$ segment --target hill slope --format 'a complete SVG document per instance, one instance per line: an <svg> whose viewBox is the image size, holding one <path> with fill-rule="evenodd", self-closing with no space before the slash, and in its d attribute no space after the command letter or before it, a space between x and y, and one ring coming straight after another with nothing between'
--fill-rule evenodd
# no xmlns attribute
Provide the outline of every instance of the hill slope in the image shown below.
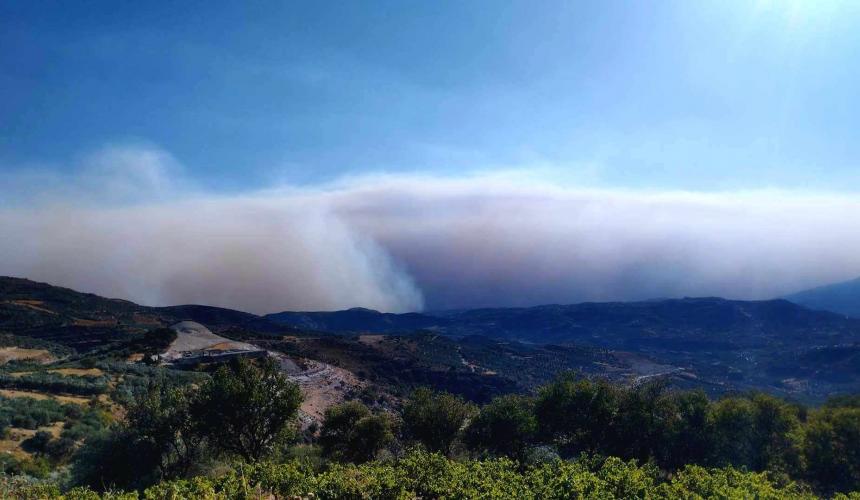
<svg viewBox="0 0 860 500"><path fill-rule="evenodd" d="M240 311L204 306L149 307L16 278L0 278L0 332L46 340L82 351L109 344L118 346L142 333L182 321L197 321L217 334L233 340L248 341L263 348L340 366L394 388L427 384L480 398L503 392L526 390L551 378L557 372L570 369L632 383L654 377L665 377L679 387L702 387L712 393L754 389L790 395L807 400L820 400L829 393L860 390L860 373L855 366L860 352L860 321L839 314L811 310L785 300L757 301L734 301L717 298L693 298L625 303L592 303L515 308L484 309L418 314L389 314L363 309L330 312L280 313L262 317Z"/></svg>
<svg viewBox="0 0 860 500"><path fill-rule="evenodd" d="M0 277L0 332L52 341L79 350L85 350L112 342L123 340L157 327L165 327L181 321L194 321L205 324L214 331L251 324L258 331L281 331L286 329L272 324L253 314L229 309L199 305L184 305L165 307L146 307L124 300L108 298L20 278Z"/></svg>
<svg viewBox="0 0 860 500"><path fill-rule="evenodd" d="M849 281L818 287L793 294L785 297L785 299L812 309L829 311L860 319L860 278Z"/></svg>
<svg viewBox="0 0 860 500"><path fill-rule="evenodd" d="M838 314L811 310L784 300L756 301L735 301L718 298L687 298L624 303L588 303L568 305L551 305L522 308L497 308L426 314L388 314L365 310L301 313L286 312L264 316L270 321L286 325L311 327L319 330L379 333L425 329L457 336L476 335L535 343L583 343L602 347L636 349L651 347L718 350L761 347L768 345L786 346L796 344L835 344L860 341L860 321L846 318Z"/></svg>
<svg viewBox="0 0 860 500"><path fill-rule="evenodd" d="M435 329L441 326L447 326L449 322L443 318L416 313L394 314L381 312L364 308L352 308L347 310L328 312L294 312L288 311L266 315L265 319L277 324L312 330L332 332L346 332L353 331L358 332L391 333L430 329Z"/></svg>
<svg viewBox="0 0 860 500"><path fill-rule="evenodd" d="M405 330L411 325L456 339L461 353L467 354L469 336L484 336L498 343L519 341L525 345L576 346L607 350L612 360L593 355L587 363L561 363L554 366L567 366L604 376L617 376L635 381L661 375L682 387L702 387L713 393L755 389L811 400L820 400L829 393L860 390L860 374L854 366L860 346L860 320L829 312L811 310L785 300L737 301L714 298L686 298L626 303L592 303L514 308L481 309L440 313L396 315L364 310L326 313L286 313L266 316L267 320L293 325L306 324L321 329L379 334ZM528 371L517 366L516 360L532 354L505 352L496 348L492 355L475 364L491 371L505 373L516 379ZM508 370L489 368L486 359L498 359Z"/></svg>

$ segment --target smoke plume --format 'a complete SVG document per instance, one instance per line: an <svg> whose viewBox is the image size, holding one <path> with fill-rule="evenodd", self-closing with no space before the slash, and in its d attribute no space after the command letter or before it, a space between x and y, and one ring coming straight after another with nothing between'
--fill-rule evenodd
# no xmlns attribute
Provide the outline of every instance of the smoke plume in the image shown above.
<svg viewBox="0 0 860 500"><path fill-rule="evenodd" d="M8 199L0 201L0 274L20 276L152 305L203 303L262 313L284 310L326 310L360 306L389 311L523 305L710 295L747 299L768 298L803 288L860 276L860 200L849 196L772 191L704 193L582 189L494 175L475 175L458 178L408 175L355 178L313 187L281 187L238 195L207 194L182 177L180 166L165 153L152 148L112 148L85 159L73 175L59 176L29 171L10 174L0 186Z"/></svg>

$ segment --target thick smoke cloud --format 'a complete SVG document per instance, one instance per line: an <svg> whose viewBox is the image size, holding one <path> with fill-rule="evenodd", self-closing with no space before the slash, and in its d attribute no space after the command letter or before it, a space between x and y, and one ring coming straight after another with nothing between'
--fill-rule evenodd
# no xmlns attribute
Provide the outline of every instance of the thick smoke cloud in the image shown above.
<svg viewBox="0 0 860 500"><path fill-rule="evenodd" d="M87 159L76 175L33 187L31 182L16 178L18 198L0 205L0 274L22 276L149 304L205 303L259 312L330 309L360 306L390 311L642 299L658 297L715 295L747 299L768 298L806 287L860 276L860 202L848 196L799 194L770 191L708 194L564 188L516 178L487 175L452 178L405 176L364 177L311 188L281 188L236 196L207 195L177 178L175 162L166 154L150 148L112 148Z"/></svg>

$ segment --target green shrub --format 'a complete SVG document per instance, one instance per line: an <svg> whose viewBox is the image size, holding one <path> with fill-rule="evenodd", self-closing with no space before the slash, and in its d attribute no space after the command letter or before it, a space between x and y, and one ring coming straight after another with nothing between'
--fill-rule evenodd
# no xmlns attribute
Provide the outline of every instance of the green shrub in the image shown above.
<svg viewBox="0 0 860 500"><path fill-rule="evenodd" d="M666 480L655 467L615 458L601 458L584 455L573 461L558 460L523 469L509 459L455 461L434 453L413 450L398 460L369 462L361 465L335 464L322 472L298 463L241 465L215 478L200 477L161 482L143 491L141 497L147 500L284 498L353 499L401 500L418 498L559 500L564 499L701 499L710 498L774 500L810 500L817 497L799 483L778 481L766 473L745 472L734 468L709 469L699 466L688 466ZM128 500L139 498L135 493L112 492L98 494L82 487L62 494L55 484L0 477L0 495L4 498L93 500L102 498ZM840 500L859 500L860 495L853 493L834 497Z"/></svg>

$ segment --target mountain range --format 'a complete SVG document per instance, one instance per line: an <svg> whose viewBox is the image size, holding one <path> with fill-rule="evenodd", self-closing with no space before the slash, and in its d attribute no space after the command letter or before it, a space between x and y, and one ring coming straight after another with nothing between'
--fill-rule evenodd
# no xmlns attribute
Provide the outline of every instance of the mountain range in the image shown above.
<svg viewBox="0 0 860 500"><path fill-rule="evenodd" d="M676 386L699 387L713 393L759 389L807 400L820 400L830 393L860 390L860 320L837 313L810 309L787 300L741 301L713 297L469 310L422 313L393 314L358 308L331 312L285 312L261 316L229 309L196 305L149 307L18 278L0 278L0 332L56 343L80 352L111 348L148 331L185 320L199 322L219 334L305 359L315 359L346 368L390 386L428 384L457 392L494 393L526 390L551 378L557 371L573 369L586 374L634 382L660 376Z"/></svg>
<svg viewBox="0 0 860 500"><path fill-rule="evenodd" d="M816 344L837 344L856 340L860 322L835 313L811 310L782 299L763 301L738 301L712 297L655 300L638 302L587 303L568 305L547 305L523 308L496 308L421 314L390 314L360 308L333 312L284 312L263 316L270 322L291 327L333 332L401 333L416 330L428 330L454 336L482 335L493 338L535 343L577 343L609 348L628 349L646 348L716 350L785 346L795 343Z"/></svg>
<svg viewBox="0 0 860 500"><path fill-rule="evenodd" d="M783 298L812 309L831 311L855 318L860 318L860 278L847 281L818 287L791 294Z"/></svg>

